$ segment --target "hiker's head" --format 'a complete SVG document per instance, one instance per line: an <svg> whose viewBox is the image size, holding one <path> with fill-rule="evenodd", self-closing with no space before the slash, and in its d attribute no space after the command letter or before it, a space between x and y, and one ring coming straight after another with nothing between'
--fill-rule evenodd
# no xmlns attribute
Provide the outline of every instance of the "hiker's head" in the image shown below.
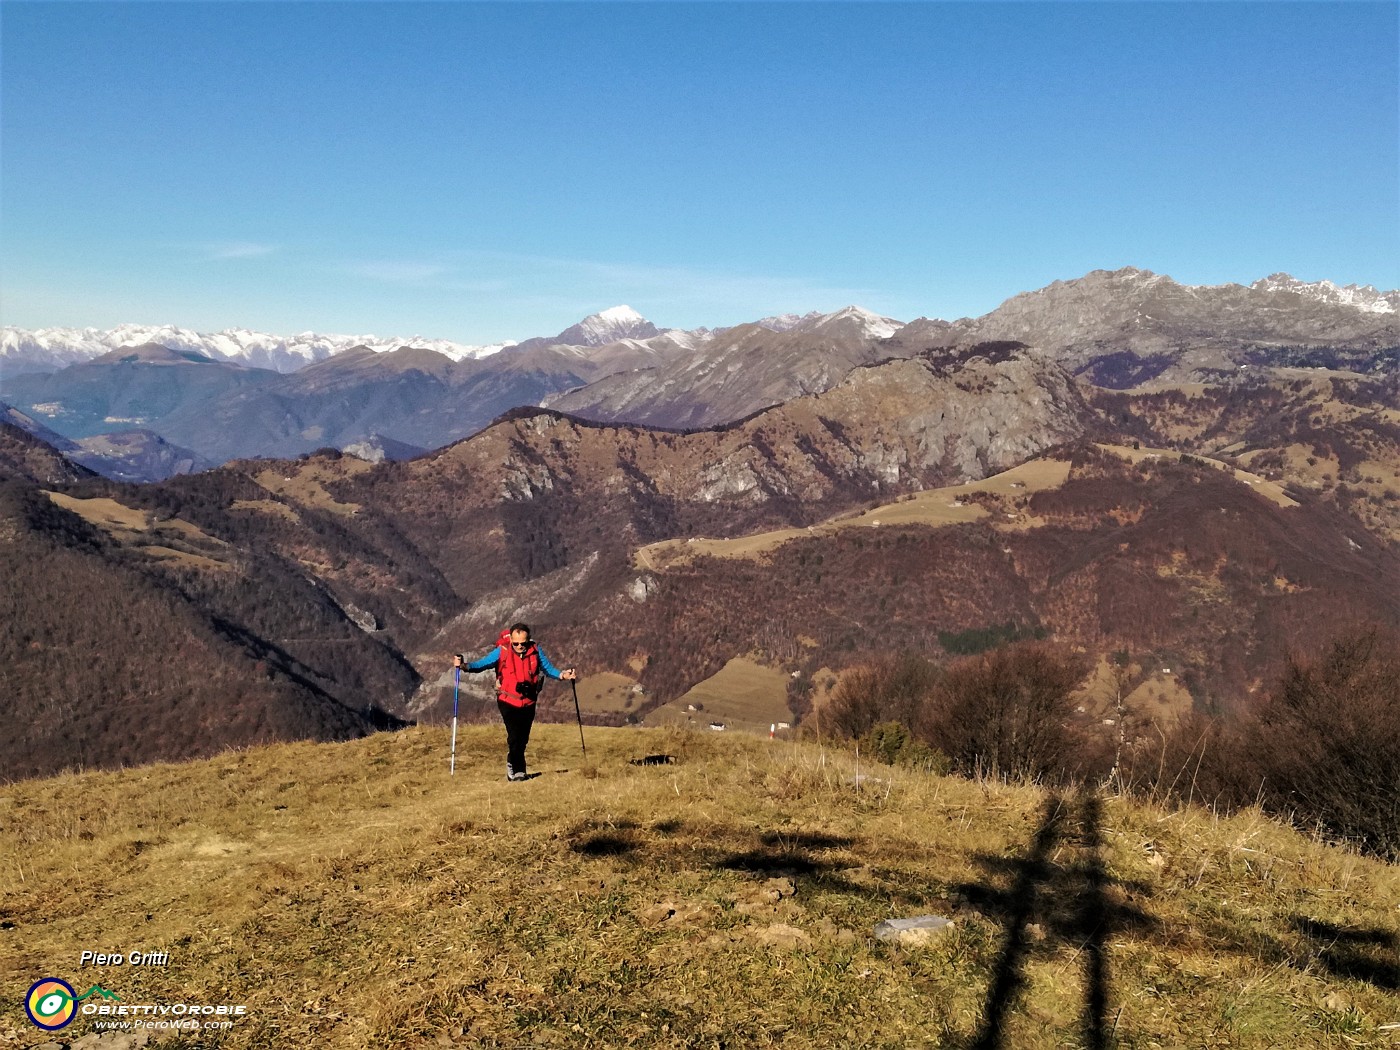
<svg viewBox="0 0 1400 1050"><path fill-rule="evenodd" d="M524 651L529 647L530 639L530 630L527 624L518 622L510 626L510 645L517 651Z"/></svg>

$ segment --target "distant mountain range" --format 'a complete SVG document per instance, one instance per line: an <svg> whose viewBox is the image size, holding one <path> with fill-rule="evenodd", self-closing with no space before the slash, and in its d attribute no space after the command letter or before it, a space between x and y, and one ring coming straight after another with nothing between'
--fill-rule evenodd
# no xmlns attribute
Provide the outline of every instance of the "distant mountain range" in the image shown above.
<svg viewBox="0 0 1400 1050"><path fill-rule="evenodd" d="M1400 372L1400 293L1273 275L1251 285L1189 286L1147 271L1129 268L1091 273L1016 296L980 318L895 320L852 306L829 314L781 315L723 329L662 329L625 305L599 312L553 336L488 348L419 340L398 345L308 334L287 339L237 331L206 337L181 330L125 327L108 333L6 330L0 398L73 442L142 429L189 453L188 465L255 456L292 457L326 446L348 449L379 439L377 455L399 458L461 440L511 408L544 405L597 421L683 429L725 424L793 398L829 390L857 367L942 349L1006 340L1039 347L1069 371L1097 387L1137 390L1153 383L1230 382L1280 368L1320 368L1372 375ZM79 359L55 372L15 374L45 361ZM171 457L154 457L155 479ZM109 348L112 342L136 337L148 341Z"/></svg>
<svg viewBox="0 0 1400 1050"><path fill-rule="evenodd" d="M12 775L206 753L212 748L267 739L342 739L394 721L419 681L406 656L479 595L503 582L533 579L602 550L609 574L626 565L629 541L687 535L706 525L783 524L852 505L870 495L1004 465L1085 430L1088 411L1069 377L1038 354L1024 353L956 362L895 362L851 376L815 414L811 402L779 407L740 427L686 436L580 422L544 409L524 409L462 445L407 463L374 465L334 452L297 462L242 461L172 482L138 486L112 483L71 467L27 431L0 423L0 571L13 585L4 591L6 621L21 626L0 638L0 666L7 668L7 688L0 697L0 768ZM115 705L162 731L132 735L104 716ZM905 425L889 430L870 405L899 398ZM989 435L984 422L1019 413L1022 424ZM976 377L980 391L968 397L957 385L957 377ZM782 446L799 433L795 456ZM74 647L92 659L72 660Z"/></svg>
<svg viewBox="0 0 1400 1050"><path fill-rule="evenodd" d="M617 306L592 315L554 337L537 337L488 345L470 345L439 338L325 334L309 332L284 337L237 328L207 334L171 325L124 324L112 329L57 327L31 331L7 325L0 332L0 376L37 371L52 371L99 357L115 349L150 343L252 367L288 373L360 346L382 353L405 346L431 349L455 361L484 358L510 347L561 345L593 347L624 339L646 339L679 329L660 329L628 306ZM1248 285L1190 286L1147 271L1129 268L1117 271L1097 271L1078 281L1057 281L1046 288L1014 297L995 312L1005 320L1034 310L1026 300L1044 297L1061 304L1079 298L1081 306L1090 306L1104 294L1126 293L1132 299L1155 287L1159 295L1175 289L1194 299L1222 303L1248 292L1281 293L1296 297L1298 303L1347 307L1364 314L1393 315L1400 311L1400 290L1381 292L1370 286L1338 286L1331 281L1304 282L1280 272ZM815 311L805 315L785 314L760 319L752 323L779 333L817 322L824 315ZM684 333L693 343L723 329L700 328ZM1001 333L1008 337L1024 337L1029 331ZM1120 287L1110 290L1104 286L1111 279ZM1298 305L1280 301L1283 310ZM1073 334L1072 327L1061 332L1065 337Z"/></svg>
<svg viewBox="0 0 1400 1050"><path fill-rule="evenodd" d="M556 337L530 340L485 357L456 360L430 348L407 346L384 352L360 345L285 375L154 343L121 348L50 374L20 374L3 381L4 396L17 408L70 439L81 440L123 429L149 429L213 462L253 456L293 456L324 447L352 448L376 436L402 447L437 448L471 434L512 408L542 404L552 395L581 388L607 376L648 376L670 367L698 386L689 403L718 398L721 408L682 407L660 417L661 425L702 425L731 418L835 383L854 365L878 359L869 347L899 323L854 309L799 319L768 319L779 331L757 324L713 332L660 331L631 311L622 308L597 314ZM711 376L740 381L709 390L703 383ZM734 374L740 366L754 373L744 380ZM778 378L759 383L759 370Z"/></svg>
<svg viewBox="0 0 1400 1050"><path fill-rule="evenodd" d="M154 343L173 350L192 352L211 359L289 373L357 346L367 346L382 353L407 344L432 349L456 361L487 356L513 344L471 346L442 339L406 338L381 338L371 335L338 335L307 332L291 336L280 336L234 328L217 333L202 333L170 325L125 324L109 330L90 328L49 328L32 331L6 326L0 336L0 376L13 376L24 372L51 371L96 358L120 348Z"/></svg>
<svg viewBox="0 0 1400 1050"><path fill-rule="evenodd" d="M589 418L679 428L705 427L728 422L797 396L829 390L856 366L909 355L885 344L904 324L852 306L830 314L809 315L778 328L755 322L714 332L695 352L665 354L653 364L615 372L574 391L546 399L546 405Z"/></svg>
<svg viewBox="0 0 1400 1050"><path fill-rule="evenodd" d="M406 462L371 462L331 450L293 460L243 460L168 481L138 486L92 477L24 429L0 421L0 572L7 632L0 632L0 777L186 757L273 738L344 739L409 718L440 718L450 652L492 641L500 626L524 615L571 661L637 680L647 707L675 698L737 656L756 654L791 677L798 712L811 676L891 651L943 652L946 638L980 637L1005 624L1035 629L1098 657L1125 649L1146 666L1167 667L1201 705L1238 703L1300 638L1349 616L1400 625L1400 547L1350 512L1372 498L1381 507L1400 452L1400 425L1390 422L1396 379L1327 374L1323 379L1133 395L1086 386L1052 352L1005 340L931 348L853 367L830 385L726 424L687 432L591 421L540 407L520 406L469 438ZM1201 444L1230 446L1251 469L1291 471L1309 454L1338 482L1331 489L1283 488L1194 457ZM386 363L427 383L482 364L412 350L345 356L375 376ZM226 372L234 366L155 350L100 368ZM360 390L355 372L329 360L278 382L332 373L325 401ZM879 320L851 313L807 321L879 338ZM989 492L965 484L1021 463L1027 472ZM647 561L642 548L663 541L696 557ZM551 345L514 354L532 368L568 353ZM705 553L707 538L740 540L728 555ZM774 544L746 550L754 532L780 530ZM1125 427L1162 445L1132 450Z"/></svg>

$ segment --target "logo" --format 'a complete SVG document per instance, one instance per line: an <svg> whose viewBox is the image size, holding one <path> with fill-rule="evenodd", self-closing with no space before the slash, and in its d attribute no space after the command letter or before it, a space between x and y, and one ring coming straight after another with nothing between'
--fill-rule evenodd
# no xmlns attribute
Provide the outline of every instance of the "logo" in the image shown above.
<svg viewBox="0 0 1400 1050"><path fill-rule="evenodd" d="M61 979L46 977L34 983L29 990L25 1000L26 1013L33 1024L46 1031L56 1031L69 1025L76 1014L76 1004L96 994L107 1000L119 1000L119 996L95 984L80 996L76 994L72 986Z"/></svg>
<svg viewBox="0 0 1400 1050"><path fill-rule="evenodd" d="M34 983L29 990L25 1004L27 1014L34 1025L48 1031L58 1030L68 1025L75 1015L76 993L67 982L54 978L44 978Z"/></svg>

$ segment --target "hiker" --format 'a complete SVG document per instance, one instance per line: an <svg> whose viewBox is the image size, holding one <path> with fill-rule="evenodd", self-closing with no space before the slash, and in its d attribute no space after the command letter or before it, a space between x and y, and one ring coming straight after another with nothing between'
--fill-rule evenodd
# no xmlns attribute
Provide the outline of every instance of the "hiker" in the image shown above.
<svg viewBox="0 0 1400 1050"><path fill-rule="evenodd" d="M535 704L545 675L558 680L576 681L578 672L571 667L561 671L555 668L544 652L531 638L529 626L518 621L501 633L497 646L484 656L467 664L460 653L454 656L454 665L472 674L492 668L496 672L498 707L506 727L508 744L507 779L514 782L527 780L525 752L535 715Z"/></svg>

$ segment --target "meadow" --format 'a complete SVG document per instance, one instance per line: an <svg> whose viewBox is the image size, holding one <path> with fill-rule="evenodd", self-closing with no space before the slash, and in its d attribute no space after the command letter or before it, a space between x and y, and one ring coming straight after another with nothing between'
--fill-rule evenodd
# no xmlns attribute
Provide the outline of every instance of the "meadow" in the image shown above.
<svg viewBox="0 0 1400 1050"><path fill-rule="evenodd" d="M881 766L847 749L706 732L589 728L585 764L575 726L539 725L531 751L533 780L507 784L499 726L461 730L456 777L447 776L447 731L423 727L340 744L279 744L193 761L11 783L0 794L0 1041L17 1046L64 1045L94 1031L90 1016L51 1036L28 1025L21 999L40 976L63 977L80 992L97 982L129 1003L240 1003L248 1009L229 1029L170 1037L180 1047L968 1047L1383 1046L1397 1043L1400 869L1318 841L1251 811L1225 818L1198 807L1166 810L1094 790L1058 791ZM950 931L920 947L878 942L871 932L882 919L926 914L951 917ZM88 950L169 952L166 966L78 967Z"/></svg>

